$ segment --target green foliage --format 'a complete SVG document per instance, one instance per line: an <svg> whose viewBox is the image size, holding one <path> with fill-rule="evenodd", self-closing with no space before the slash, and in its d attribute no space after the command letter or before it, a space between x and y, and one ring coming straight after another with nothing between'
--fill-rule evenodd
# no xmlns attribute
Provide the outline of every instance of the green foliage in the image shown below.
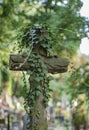
<svg viewBox="0 0 89 130"><path fill-rule="evenodd" d="M26 85L24 87L23 91L25 92L25 97L24 95L25 100L24 105L26 110L29 115L31 115L31 112L35 112L36 116L36 118L39 118L40 116L40 112L36 107L36 102L39 96L42 95L43 95L43 103L45 106L46 107L50 96L49 94L50 90L49 85L49 78L47 78L47 73L45 64L43 63L40 56L38 55L30 55L30 57L29 58L31 62L28 63L30 63L31 69L29 73L30 74L30 78L34 78L34 83L32 79L32 81L30 81L30 86L28 90L26 90ZM35 122L34 127L35 129L34 130L36 130L36 129L38 130L37 128L37 122ZM25 84L27 84L26 83L24 79ZM31 117L30 118L31 120ZM31 122L30 123L31 125Z"/></svg>
<svg viewBox="0 0 89 130"><path fill-rule="evenodd" d="M3 60L2 62L3 68L2 66L0 70L1 76L1 82L5 82L9 81L9 74L7 61Z"/></svg>
<svg viewBox="0 0 89 130"><path fill-rule="evenodd" d="M35 22L35 21L39 23L43 23L47 24L52 31L54 35L54 42L53 46L55 51L56 49L56 52L60 53L64 50L68 53L69 51L69 55L73 55L76 50L79 46L81 39L81 38L85 37L86 34L87 36L85 29L84 31L85 25L89 25L87 23L87 18L86 20L83 16L82 18L79 12L82 6L82 2L80 0L76 2L77 1L71 1L71 0L66 3L68 4L64 4L63 5L64 1L56 1L55 0L56 4L52 5L52 1L50 5L54 6L54 8L50 9L48 6L47 9L48 7L47 11L48 10L47 12L44 11L42 6L41 5L39 9L34 16L29 16L31 20L34 24ZM57 5L57 2L60 2L60 6ZM71 45L72 47L72 52L71 49ZM50 10L49 12L49 8ZM75 45L75 49L74 47Z"/></svg>
<svg viewBox="0 0 89 130"><path fill-rule="evenodd" d="M20 33L17 39L19 43L19 45L17 42L18 49L19 47L19 52L24 51L24 49L28 49L29 47L29 50L34 50L34 46L38 46L42 48L48 52L44 52L48 54L46 55L51 55L52 50L51 52L52 46L52 40L51 38L52 34L50 34L49 30L46 30L48 29L44 26L37 24L36 23L34 27L30 27L29 24L27 27L23 28L21 28L22 33ZM39 51L38 53L40 53Z"/></svg>
<svg viewBox="0 0 89 130"><path fill-rule="evenodd" d="M85 63L87 64L82 65L78 68L75 69L69 78L69 86L70 90L69 88L69 93L71 93L72 97L72 99L76 99L77 98L79 94L84 94L86 96L86 100L89 100L89 63Z"/></svg>

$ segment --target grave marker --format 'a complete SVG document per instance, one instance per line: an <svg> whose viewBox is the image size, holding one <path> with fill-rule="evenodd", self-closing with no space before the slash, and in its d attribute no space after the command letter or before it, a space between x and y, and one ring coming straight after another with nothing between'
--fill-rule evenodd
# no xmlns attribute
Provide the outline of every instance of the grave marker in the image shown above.
<svg viewBox="0 0 89 130"><path fill-rule="evenodd" d="M47 69L48 73L53 73L51 74L58 73L62 73L67 71L67 68L69 63L68 59L55 56L51 56L47 54L47 52L46 48L43 48L39 42L38 44L36 40L35 43L33 45L32 54L36 56L36 55L40 57L40 61L45 64L45 65ZM34 128L34 124L37 123L38 129L39 130L47 130L47 126L46 111L45 112L46 107L43 103L44 97L42 93L40 93L40 94L35 100L36 104L34 104L34 107L38 109L39 109L40 113L40 114L39 118L37 118L34 111L30 110L29 116L30 118L30 130L34 130L31 128ZM10 70L19 71L24 71L31 70L35 72L36 70L36 68L35 67L31 65L32 59L31 60L29 55L29 58L27 58L28 56L24 54L11 54L10 56L9 65L10 63L9 67L10 65ZM36 38L32 37L36 35L40 38L40 37L44 37L44 39L47 35L48 37L48 32L46 28L43 28L43 27L39 25L40 26L34 26L30 32L30 36L32 41ZM32 73L32 76L31 74L29 79L30 87L30 88L32 92L34 87L35 88L38 86L43 86L41 85L45 86L40 81L38 78L39 81L37 82L34 81L35 78L37 78L37 74L36 76L35 73ZM46 38L46 40L45 39L47 45L48 43ZM35 35L33 35L34 33L35 31ZM45 71L44 69L43 67L43 71ZM32 36L31 34L32 31ZM37 64L39 64L38 62ZM42 41L41 42L42 44Z"/></svg>

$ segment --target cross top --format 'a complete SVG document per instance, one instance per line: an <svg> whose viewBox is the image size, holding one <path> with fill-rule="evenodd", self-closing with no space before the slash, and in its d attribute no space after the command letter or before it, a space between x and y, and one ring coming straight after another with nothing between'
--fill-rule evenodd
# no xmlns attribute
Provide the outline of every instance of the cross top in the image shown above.
<svg viewBox="0 0 89 130"><path fill-rule="evenodd" d="M33 52L47 57L49 55L51 55L49 49L53 48L52 47L52 43L51 45L52 41L50 35L49 37L48 29L45 27L41 25L37 24L35 24L31 29L27 28L29 29L26 28L25 32L24 30L24 34L22 38L22 45L26 45L26 47L29 47L29 45L32 46L33 49L32 50Z"/></svg>

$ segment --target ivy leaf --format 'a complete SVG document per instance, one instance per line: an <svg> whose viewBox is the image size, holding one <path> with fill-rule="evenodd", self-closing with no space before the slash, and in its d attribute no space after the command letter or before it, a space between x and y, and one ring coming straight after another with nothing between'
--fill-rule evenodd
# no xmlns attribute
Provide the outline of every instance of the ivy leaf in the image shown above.
<svg viewBox="0 0 89 130"><path fill-rule="evenodd" d="M35 95L35 91L34 90L31 94L34 96Z"/></svg>
<svg viewBox="0 0 89 130"><path fill-rule="evenodd" d="M48 91L50 92L54 91L50 88L48 88Z"/></svg>
<svg viewBox="0 0 89 130"><path fill-rule="evenodd" d="M31 67L35 67L35 64L31 63L30 65Z"/></svg>
<svg viewBox="0 0 89 130"><path fill-rule="evenodd" d="M41 93L41 86L37 86L36 91L40 91Z"/></svg>
<svg viewBox="0 0 89 130"><path fill-rule="evenodd" d="M42 72L40 75L44 78L45 74Z"/></svg>
<svg viewBox="0 0 89 130"><path fill-rule="evenodd" d="M30 76L31 72L30 69L28 72L27 70L27 74L29 74Z"/></svg>
<svg viewBox="0 0 89 130"><path fill-rule="evenodd" d="M39 96L40 96L41 92L40 91L36 91L36 95Z"/></svg>
<svg viewBox="0 0 89 130"><path fill-rule="evenodd" d="M49 94L47 96L46 94L47 101L50 97L50 95Z"/></svg>
<svg viewBox="0 0 89 130"><path fill-rule="evenodd" d="M39 81L43 80L43 77L36 77L34 80L37 82L41 82Z"/></svg>
<svg viewBox="0 0 89 130"><path fill-rule="evenodd" d="M46 66L43 62L42 64L42 67L45 68L46 68Z"/></svg>
<svg viewBox="0 0 89 130"><path fill-rule="evenodd" d="M47 101L50 99L46 98L44 100L45 102L49 102Z"/></svg>
<svg viewBox="0 0 89 130"><path fill-rule="evenodd" d="M31 95L30 98L32 101L35 99L33 95Z"/></svg>
<svg viewBox="0 0 89 130"><path fill-rule="evenodd" d="M36 117L39 118L40 116L40 112L37 112Z"/></svg>
<svg viewBox="0 0 89 130"><path fill-rule="evenodd" d="M43 71L39 68L38 71L39 72Z"/></svg>
<svg viewBox="0 0 89 130"><path fill-rule="evenodd" d="M44 73L45 74L49 73L48 72L45 68Z"/></svg>
<svg viewBox="0 0 89 130"><path fill-rule="evenodd" d="M39 82L41 79L38 77L37 76L34 80L37 82Z"/></svg>

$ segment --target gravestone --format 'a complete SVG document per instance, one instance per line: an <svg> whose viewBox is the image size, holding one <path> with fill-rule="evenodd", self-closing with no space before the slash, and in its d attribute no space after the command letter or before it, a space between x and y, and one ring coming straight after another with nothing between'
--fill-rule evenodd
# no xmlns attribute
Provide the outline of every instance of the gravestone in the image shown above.
<svg viewBox="0 0 89 130"><path fill-rule="evenodd" d="M8 130L8 126L7 125L3 125L2 130Z"/></svg>
<svg viewBox="0 0 89 130"><path fill-rule="evenodd" d="M39 55L41 62L44 63L47 69L48 73L53 73L51 74L58 73L62 73L67 71L67 68L69 63L68 59L60 57L54 56L50 56L47 51L45 47L41 46L41 43L45 41L45 44L48 44L47 40L48 39L44 40L48 35L48 31L47 28L43 28L43 27L39 25L40 26L36 25L38 26L34 26L30 31L30 34L31 34L32 31L32 35L30 35L31 39L32 41L36 38L33 37L34 31L36 36L37 35L40 39L40 37L44 37L43 40L43 41L37 43L36 39L33 46L32 52L35 56L38 55ZM30 118L30 130L33 130L35 122L37 123L38 129L39 130L47 130L46 107L43 103L43 98L44 98L42 94L42 92L35 100L36 104L33 106L38 109L39 109L40 113L40 115L38 119L37 118L35 114L35 112L30 110L29 116ZM32 59L31 61L29 56L29 59L28 56L25 54L11 54L10 56L9 65L10 63L9 67L10 65L10 70L19 71L23 71L32 70L36 71L36 68L31 66ZM29 79L30 87L30 88L33 92L33 88L36 88L38 85L43 86L41 85L45 86L40 81L36 83L34 80L35 79L37 75L34 74L36 73L32 73L32 76L31 74ZM44 68L43 71L45 71Z"/></svg>
<svg viewBox="0 0 89 130"><path fill-rule="evenodd" d="M12 126L12 130L20 130L20 123L18 122L13 122Z"/></svg>
<svg viewBox="0 0 89 130"><path fill-rule="evenodd" d="M23 130L27 130L27 125L29 118L27 114L23 116Z"/></svg>

